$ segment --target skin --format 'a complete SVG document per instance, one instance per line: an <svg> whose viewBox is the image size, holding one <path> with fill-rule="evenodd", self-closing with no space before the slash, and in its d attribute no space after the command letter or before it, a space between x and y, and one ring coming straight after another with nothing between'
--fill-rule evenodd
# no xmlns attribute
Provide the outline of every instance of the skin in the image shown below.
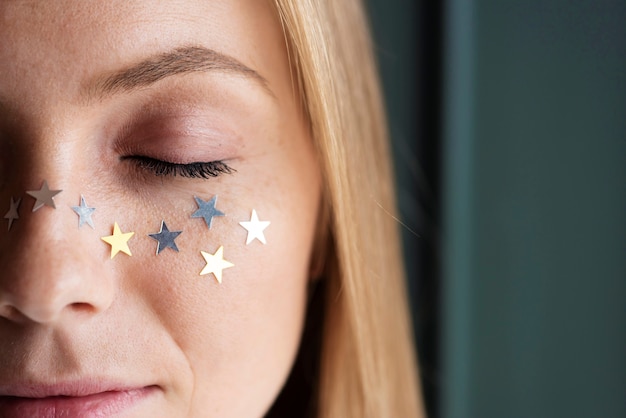
<svg viewBox="0 0 626 418"><path fill-rule="evenodd" d="M292 366L302 329L310 258L320 198L320 176L312 144L292 82L282 30L272 4L262 1L106 1L58 0L53 2L0 1L0 204L8 210L11 197L22 198L19 215L9 232L5 218L0 225L0 387L24 384L42 385L102 380L120 382L135 387L152 387L149 395L119 417L261 417L276 398ZM140 89L99 96L93 92L98 81L155 55L189 45L200 46L226 54L257 72L266 82L232 71L196 71L167 77ZM221 160L237 172L208 179L159 176L124 157L139 155L180 163ZM234 267L224 270L221 285L212 274L199 276L205 262L199 251L214 253L221 246ZM193 195L207 200L218 194L217 207L227 215L213 219L212 229L190 216L197 208ZM124 232L136 232L128 243L133 256L120 253L110 260L111 247L99 238L110 235L115 221ZM167 249L156 256L156 241L146 235L157 233L163 219L172 231L184 231L176 240L180 252ZM56 209L46 206L33 213L34 200L24 192L39 189L45 178L52 189L64 190L55 197ZM266 245L256 240L246 245L247 231L238 224L249 219L253 208L262 221L272 221L265 231ZM95 229L82 225L70 207L79 205L81 193L94 211Z"/></svg>

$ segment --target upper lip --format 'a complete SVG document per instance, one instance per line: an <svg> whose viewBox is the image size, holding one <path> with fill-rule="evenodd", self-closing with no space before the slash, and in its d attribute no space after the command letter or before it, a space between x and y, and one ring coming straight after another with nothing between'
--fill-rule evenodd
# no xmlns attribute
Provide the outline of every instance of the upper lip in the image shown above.
<svg viewBox="0 0 626 418"><path fill-rule="evenodd" d="M0 396L20 397L29 398L41 398L57 396L76 397L80 397L92 395L105 392L120 392L140 389L146 386L130 385L118 382L99 379L87 379L63 382L53 384L37 383L26 383L0 384Z"/></svg>

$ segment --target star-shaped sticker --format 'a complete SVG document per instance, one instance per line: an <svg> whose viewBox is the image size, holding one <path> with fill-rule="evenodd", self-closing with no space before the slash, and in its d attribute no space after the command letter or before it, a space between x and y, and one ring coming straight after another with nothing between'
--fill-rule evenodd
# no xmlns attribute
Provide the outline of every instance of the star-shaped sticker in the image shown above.
<svg viewBox="0 0 626 418"><path fill-rule="evenodd" d="M95 210L95 208L87 206L84 198L81 194L81 201L80 206L72 206L73 212L74 210L79 217L79 228L86 223L93 229L95 228L93 221L91 217L92 214Z"/></svg>
<svg viewBox="0 0 626 418"><path fill-rule="evenodd" d="M111 246L111 260L120 251L132 257L132 255L127 243L130 238L134 235L134 232L122 233L116 221L113 229L113 234L109 236L102 237L100 238Z"/></svg>
<svg viewBox="0 0 626 418"><path fill-rule="evenodd" d="M21 202L21 198L16 201L11 196L10 210L5 214L4 218L9 220L8 221L8 230L10 230L13 222L14 220L19 219L18 210L19 206Z"/></svg>
<svg viewBox="0 0 626 418"><path fill-rule="evenodd" d="M253 241L255 238L264 244L267 244L263 233L264 229L271 223L268 221L259 221L256 211L253 209L250 221L240 222L238 223L249 232L248 233L246 241L246 245Z"/></svg>
<svg viewBox="0 0 626 418"><path fill-rule="evenodd" d="M32 212L36 211L45 205L54 208L56 208L53 198L63 190L50 190L45 179L40 190L32 191L25 192L36 199L35 205L33 207Z"/></svg>
<svg viewBox="0 0 626 418"><path fill-rule="evenodd" d="M220 285L222 282L222 270L228 268L233 267L233 264L223 259L223 246L220 246L218 250L213 254L208 253L203 251L200 251L206 262L206 265L200 273L200 275L204 275L208 274L213 273L215 277Z"/></svg>
<svg viewBox="0 0 626 418"><path fill-rule="evenodd" d="M170 248L177 252L179 251L175 242L176 237L182 233L182 231L170 231L164 221L162 219L161 228L159 233L153 234L149 234L150 237L158 241L157 248L157 255L166 248Z"/></svg>
<svg viewBox="0 0 626 418"><path fill-rule="evenodd" d="M217 195L206 202L199 198L195 196L194 197L199 208L190 217L195 218L202 217L205 221L207 226L210 230L211 226L213 217L218 216L224 216L225 214L215 208L216 203L217 199Z"/></svg>

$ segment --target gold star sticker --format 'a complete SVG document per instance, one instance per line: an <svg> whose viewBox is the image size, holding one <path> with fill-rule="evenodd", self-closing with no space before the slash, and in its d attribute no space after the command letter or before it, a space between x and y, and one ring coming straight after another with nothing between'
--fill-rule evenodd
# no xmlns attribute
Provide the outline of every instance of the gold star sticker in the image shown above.
<svg viewBox="0 0 626 418"><path fill-rule="evenodd" d="M33 207L32 212L36 211L45 205L56 209L56 207L53 198L63 190L50 190L48 184L46 180L44 180L40 190L30 191L25 192L36 199L36 201Z"/></svg>
<svg viewBox="0 0 626 418"><path fill-rule="evenodd" d="M122 233L116 221L113 229L113 235L102 237L100 238L111 246L111 260L120 251L132 257L132 255L127 243L130 238L134 235L134 232Z"/></svg>
<svg viewBox="0 0 626 418"><path fill-rule="evenodd" d="M258 239L261 243L266 244L266 242L263 231L271 223L268 221L260 221L256 212L253 208L250 221L239 222L241 226L247 230L248 232L246 243L246 246L255 239Z"/></svg>
<svg viewBox="0 0 626 418"><path fill-rule="evenodd" d="M223 259L223 246L220 246L218 250L213 254L208 253L203 251L200 251L206 262L206 265L200 273L200 275L206 275L212 272L220 285L222 281L222 269L229 268L235 265Z"/></svg>

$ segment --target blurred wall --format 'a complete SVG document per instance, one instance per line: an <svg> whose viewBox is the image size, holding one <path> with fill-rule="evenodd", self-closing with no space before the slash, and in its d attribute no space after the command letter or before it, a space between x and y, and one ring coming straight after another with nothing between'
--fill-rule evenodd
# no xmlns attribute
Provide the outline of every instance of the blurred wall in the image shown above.
<svg viewBox="0 0 626 418"><path fill-rule="evenodd" d="M443 192L444 198L443 351L442 416L447 418L532 417L626 417L626 2L602 0L555 1L551 0L470 1L448 0L444 15L444 103Z"/></svg>
<svg viewBox="0 0 626 418"><path fill-rule="evenodd" d="M407 274L409 297L412 307L415 338L417 342L420 365L420 375L429 415L436 416L439 375L438 356L439 329L438 316L440 307L439 300L438 254L440 205L439 200L439 172L441 81L441 51L440 44L441 22L441 3L410 0L368 0L367 4L375 37L374 41L385 94L396 172L399 210Z"/></svg>

